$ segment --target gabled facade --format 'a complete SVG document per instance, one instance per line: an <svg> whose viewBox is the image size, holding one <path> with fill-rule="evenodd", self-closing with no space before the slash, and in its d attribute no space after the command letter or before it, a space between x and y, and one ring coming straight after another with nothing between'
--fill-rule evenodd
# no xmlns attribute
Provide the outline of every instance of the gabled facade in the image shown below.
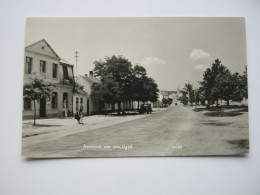
<svg viewBox="0 0 260 195"><path fill-rule="evenodd" d="M45 39L25 47L24 72L24 83L26 83L30 77L32 77L36 75L43 79L45 83L49 84L53 84L57 87L52 93L51 98L44 98L38 101L37 100L36 110L37 118L46 117L51 117L62 116L66 115L73 110L73 96L72 91L74 86L73 71L73 66L60 58L57 54L51 47ZM24 99L23 112L23 118L33 118L34 109L32 103L29 99Z"/></svg>
<svg viewBox="0 0 260 195"><path fill-rule="evenodd" d="M86 114L89 115L97 114L101 113L103 108L100 102L93 100L92 100L90 95L91 93L91 85L94 83L99 83L102 81L98 81L100 80L94 78L93 73L93 71L90 71L88 76L86 73L83 77L83 75L79 75L77 79L77 83L78 83L84 87L84 92L86 92L86 103L83 102L83 109L85 106L86 110ZM78 98L80 98L79 96ZM75 98L74 99L75 101ZM83 100L84 102L84 99Z"/></svg>
<svg viewBox="0 0 260 195"><path fill-rule="evenodd" d="M90 111L89 110L90 106L89 104L88 93L85 93L87 92L80 90L76 90L78 91L74 91L73 96L73 113L75 113L79 110L82 105L83 107L83 114L86 115L90 115Z"/></svg>

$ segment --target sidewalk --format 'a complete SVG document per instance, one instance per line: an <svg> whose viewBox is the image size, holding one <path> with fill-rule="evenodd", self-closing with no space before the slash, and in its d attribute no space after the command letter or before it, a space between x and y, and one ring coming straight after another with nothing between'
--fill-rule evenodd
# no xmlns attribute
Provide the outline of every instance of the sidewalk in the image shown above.
<svg viewBox="0 0 260 195"><path fill-rule="evenodd" d="M82 124L78 124L77 120L73 118L60 119L56 118L46 119L37 119L36 122L36 126L33 125L33 120L24 120L23 122L22 129L23 127L22 133L22 137L24 138L28 137L37 136L43 134L53 133L62 131L63 133L61 134L68 134L82 131L91 130L104 127L122 123L142 118L148 115L146 114L139 114L137 115L129 115L113 116L109 115L105 116L106 115L101 115L85 116L83 119L83 126ZM153 113L159 112L165 110L165 108L154 108Z"/></svg>

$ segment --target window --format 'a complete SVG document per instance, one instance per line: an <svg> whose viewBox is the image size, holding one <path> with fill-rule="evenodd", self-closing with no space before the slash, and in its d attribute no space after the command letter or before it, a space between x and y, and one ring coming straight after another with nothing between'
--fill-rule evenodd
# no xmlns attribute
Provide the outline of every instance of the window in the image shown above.
<svg viewBox="0 0 260 195"><path fill-rule="evenodd" d="M45 73L46 71L46 61L44 61L40 60L40 71L41 73Z"/></svg>
<svg viewBox="0 0 260 195"><path fill-rule="evenodd" d="M79 108L79 104L78 106L79 102L79 98L76 98L76 110L80 109Z"/></svg>
<svg viewBox="0 0 260 195"><path fill-rule="evenodd" d="M63 65L63 69L64 79L69 80L68 71L67 66Z"/></svg>
<svg viewBox="0 0 260 195"><path fill-rule="evenodd" d="M84 107L83 106L83 98L80 98L80 106Z"/></svg>
<svg viewBox="0 0 260 195"><path fill-rule="evenodd" d="M56 100L58 100L57 96L57 92L53 92L52 95L52 108L57 108L58 106L58 101Z"/></svg>
<svg viewBox="0 0 260 195"><path fill-rule="evenodd" d="M57 78L57 64L53 64L53 78Z"/></svg>
<svg viewBox="0 0 260 195"><path fill-rule="evenodd" d="M31 74L32 66L32 58L30 57L26 57L26 65L25 70L26 74Z"/></svg>
<svg viewBox="0 0 260 195"><path fill-rule="evenodd" d="M24 110L30 110L31 108L31 100L28 98L24 98Z"/></svg>

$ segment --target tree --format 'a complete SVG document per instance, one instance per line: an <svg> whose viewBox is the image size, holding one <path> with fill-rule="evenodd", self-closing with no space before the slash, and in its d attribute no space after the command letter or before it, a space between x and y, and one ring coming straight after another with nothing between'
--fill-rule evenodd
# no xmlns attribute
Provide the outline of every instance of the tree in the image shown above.
<svg viewBox="0 0 260 195"><path fill-rule="evenodd" d="M166 105L171 105L173 101L173 99L171 98L163 98L162 101L163 104Z"/></svg>
<svg viewBox="0 0 260 195"><path fill-rule="evenodd" d="M76 93L84 90L84 86L78 83L79 82L74 82L73 94L74 93Z"/></svg>
<svg viewBox="0 0 260 195"><path fill-rule="evenodd" d="M173 101L173 99L172 98L168 98L168 104L171 105Z"/></svg>
<svg viewBox="0 0 260 195"><path fill-rule="evenodd" d="M135 100L144 102L147 101L156 102L158 98L158 94L159 90L158 91L158 86L153 78L147 76L146 70L143 66L137 65L134 68L134 90L133 90L135 95L134 98Z"/></svg>
<svg viewBox="0 0 260 195"><path fill-rule="evenodd" d="M247 82L248 84L247 70L247 66L245 66L245 72L244 70L243 75L241 79L242 79L242 86L243 86L242 90L243 98L248 99L248 86Z"/></svg>
<svg viewBox="0 0 260 195"><path fill-rule="evenodd" d="M112 112L114 111L114 107L115 103L119 100L119 93L120 95L118 83L114 82L113 80L108 78L104 78L102 83L93 83L91 87L91 98L94 100L99 101L100 104L103 101L107 103L111 103L112 105Z"/></svg>
<svg viewBox="0 0 260 195"><path fill-rule="evenodd" d="M101 80L100 86L96 84L93 87L93 97L99 98L97 94L101 95L100 100L111 103L118 103L118 114L122 110L120 106L122 101L133 101L135 100L144 102L146 101L150 101L154 102L157 101L158 95L158 87L154 80L147 76L146 70L143 66L137 65L133 68L131 62L127 59L122 56L115 56L107 57L103 60L97 61L94 62L95 68L94 67L95 76Z"/></svg>
<svg viewBox="0 0 260 195"><path fill-rule="evenodd" d="M214 85L215 91L219 92L218 93L218 97L226 101L227 102L227 106L229 106L229 101L232 99L234 91L234 87L236 86L234 82L234 77L229 70L227 70L221 73L216 76Z"/></svg>
<svg viewBox="0 0 260 195"><path fill-rule="evenodd" d="M201 102L202 105L205 105L205 96L202 88L200 86L196 91L195 95L196 93L196 105L197 103L197 102Z"/></svg>
<svg viewBox="0 0 260 195"><path fill-rule="evenodd" d="M163 105L167 105L168 103L168 99L167 98L163 98L162 101Z"/></svg>
<svg viewBox="0 0 260 195"><path fill-rule="evenodd" d="M183 103L181 104L187 105L188 103L188 94L187 90L182 90L181 92L182 96L177 99Z"/></svg>
<svg viewBox="0 0 260 195"><path fill-rule="evenodd" d="M231 84L232 88L231 99L233 102L240 102L242 101L244 97L244 93L243 88L244 90L243 79L243 75L242 77L239 73L235 72L237 73L232 74L231 79Z"/></svg>
<svg viewBox="0 0 260 195"><path fill-rule="evenodd" d="M118 102L118 113L120 113L121 109L121 102L123 101L130 100L131 98L129 91L130 93L132 91L131 87L133 82L133 71L131 62L122 56L117 56L113 55L112 57L105 57L105 59L103 62L102 60L94 62L95 68L94 67L95 75L95 76L101 80L102 84L103 84L107 81L114 82L116 86L117 84L118 90L116 96L113 100Z"/></svg>
<svg viewBox="0 0 260 195"><path fill-rule="evenodd" d="M193 89L193 85L189 83L186 83L185 86L186 90L187 88L188 95L188 99L190 100L188 100L190 103L191 105L193 101L194 103L195 101L195 96L194 95L195 91Z"/></svg>
<svg viewBox="0 0 260 195"><path fill-rule="evenodd" d="M156 102L158 98L158 94L159 90L158 91L158 86L153 78L149 77L145 79L145 83L144 83L145 88L144 92L145 90L146 95L144 100L147 101Z"/></svg>
<svg viewBox="0 0 260 195"><path fill-rule="evenodd" d="M207 101L213 100L211 101L216 101L217 107L218 105L218 99L220 98L221 94L219 87L216 81L217 78L219 80L221 76L219 75L224 74L223 77L229 71L226 66L223 65L219 59L216 59L213 63L211 67L212 68L207 68L203 75L203 81L201 82L200 83L203 90L204 96L205 94L205 99L209 100Z"/></svg>
<svg viewBox="0 0 260 195"><path fill-rule="evenodd" d="M23 96L24 98L28 98L34 102L34 125L36 125L36 101L42 98L44 98L49 97L55 86L56 85L48 84L44 83L44 82L40 77L36 75L36 76L29 78L27 82L24 84L23 91Z"/></svg>

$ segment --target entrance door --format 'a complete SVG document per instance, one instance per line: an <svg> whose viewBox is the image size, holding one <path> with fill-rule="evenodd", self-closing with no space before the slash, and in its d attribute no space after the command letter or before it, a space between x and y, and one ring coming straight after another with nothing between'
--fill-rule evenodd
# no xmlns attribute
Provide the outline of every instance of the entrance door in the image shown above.
<svg viewBox="0 0 260 195"><path fill-rule="evenodd" d="M89 116L90 115L89 112L89 100L87 100L87 115Z"/></svg>
<svg viewBox="0 0 260 195"><path fill-rule="evenodd" d="M64 116L66 119L68 112L68 93L63 93L63 102Z"/></svg>
<svg viewBox="0 0 260 195"><path fill-rule="evenodd" d="M46 117L46 100L47 99L44 98L40 99L40 117Z"/></svg>

